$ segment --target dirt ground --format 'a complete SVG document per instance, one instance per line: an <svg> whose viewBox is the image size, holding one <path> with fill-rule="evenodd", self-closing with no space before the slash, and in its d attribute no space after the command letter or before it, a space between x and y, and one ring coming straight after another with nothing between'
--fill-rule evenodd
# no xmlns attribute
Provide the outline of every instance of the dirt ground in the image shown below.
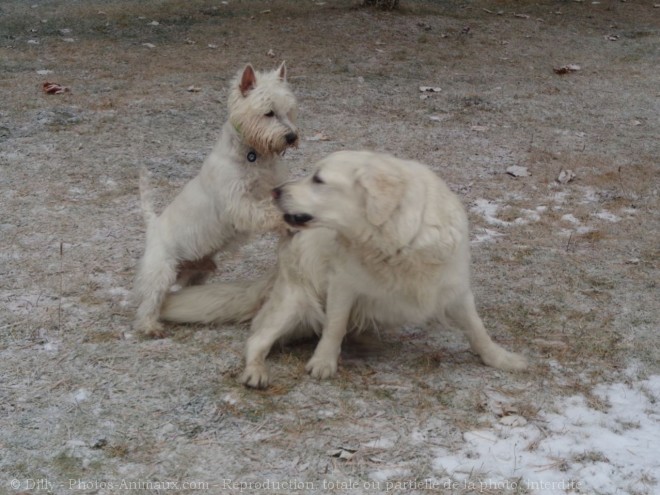
<svg viewBox="0 0 660 495"><path fill-rule="evenodd" d="M613 451L588 450L586 436L566 451L546 447L553 432L548 418L556 414L575 428L582 424L564 405L580 399L588 410L612 419L617 394L604 398L598 386L639 392L647 407L611 435L631 439L648 418L658 432L660 389L648 388L659 367L659 267L660 7L652 1L403 1L398 13L363 9L348 1L89 0L2 0L0 10L0 493L121 493L131 488L141 493L536 493L658 493L660 458L628 447L626 470ZM287 61L292 87L299 99L302 145L284 157L295 177L332 150L370 148L429 163L461 197L470 213L475 297L486 326L499 344L530 356L531 371L514 375L481 366L460 333L430 325L380 334L373 346L345 345L337 379L317 383L303 372L314 343L286 346L269 357L275 385L266 391L247 390L237 383L248 326L170 326L170 338L144 341L132 333L130 287L145 236L138 201L137 166L148 166L164 205L200 167L226 118L226 85L246 61L262 69ZM253 278L275 262L275 238L266 235L222 259L220 278ZM515 445L510 472L498 472L484 452L470 447L475 432L488 432L503 441L521 424L538 432L538 439ZM549 491L524 485L529 473L583 483ZM547 448L544 464L524 467L518 460ZM71 88L61 95L42 92L45 80ZM473 463L466 469L441 460L460 458ZM529 174L509 175L510 166L524 167ZM554 70L572 64L580 68L560 75ZM503 481L502 485L469 485L486 480ZM420 86L441 88L439 92L420 92Z"/></svg>

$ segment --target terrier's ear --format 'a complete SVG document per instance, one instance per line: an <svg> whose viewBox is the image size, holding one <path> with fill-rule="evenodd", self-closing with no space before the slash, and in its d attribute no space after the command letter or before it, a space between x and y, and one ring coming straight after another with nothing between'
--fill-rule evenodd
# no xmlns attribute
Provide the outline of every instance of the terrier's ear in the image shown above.
<svg viewBox="0 0 660 495"><path fill-rule="evenodd" d="M401 202L405 189L405 185L402 178L393 174L389 171L385 171L376 166L374 168L367 171L359 178L359 182L366 191L366 216L368 221L373 225L380 226L386 222L392 215Z"/></svg>
<svg viewBox="0 0 660 495"><path fill-rule="evenodd" d="M243 72L239 86L241 93L244 97L247 96L248 92L252 90L256 85L256 76L253 68L249 63L245 68Z"/></svg>
<svg viewBox="0 0 660 495"><path fill-rule="evenodd" d="M286 81L287 70L286 67L286 63L287 62L283 61L277 71L278 71L279 78L283 81Z"/></svg>

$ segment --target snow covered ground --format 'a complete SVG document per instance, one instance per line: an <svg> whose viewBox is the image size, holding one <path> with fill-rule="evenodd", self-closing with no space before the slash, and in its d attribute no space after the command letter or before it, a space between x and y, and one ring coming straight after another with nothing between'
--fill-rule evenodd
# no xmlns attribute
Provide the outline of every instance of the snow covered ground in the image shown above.
<svg viewBox="0 0 660 495"><path fill-rule="evenodd" d="M613 383L596 387L593 394L600 402L601 407L594 407L584 396L576 395L554 403L558 413L542 413L531 423L513 411L504 411L497 428L464 433L465 446L459 454L439 450L434 466L445 470L453 476L437 481L442 487L454 482L459 487L481 491L502 489L515 491L518 486L539 494L580 493L614 494L631 493L645 493L654 484L660 470L660 374L636 384ZM478 472L483 481L468 481Z"/></svg>
<svg viewBox="0 0 660 495"><path fill-rule="evenodd" d="M281 493L355 495L363 493L469 495L589 494L654 495L660 493L658 402L660 398L659 195L657 14L652 2L496 2L458 2L402 1L402 13L353 8L358 0L304 2L289 0L89 0L84 2L0 0L0 85L5 92L0 111L0 495L36 494L73 495ZM274 385L266 391L246 390L239 382L248 325L169 325L167 339L137 339L131 328L135 308L129 297L137 263L144 250L144 224L139 206L138 167L151 169L160 208L198 171L225 120L228 81L249 60L258 69L274 68L285 58L300 110L301 146L284 156L293 177L308 173L315 160L340 149L377 149L430 164L461 198L470 214L474 289L480 315L496 342L531 359L528 373L506 373L483 366L461 334L439 325L386 330L366 345L344 345L337 379L319 383L304 372L314 343L278 347L269 358ZM250 280L275 265L277 238L268 235L218 259L218 280ZM42 92L45 80L71 89L58 95ZM579 62L581 71L559 76L553 68ZM442 87L422 100L419 86Z"/></svg>

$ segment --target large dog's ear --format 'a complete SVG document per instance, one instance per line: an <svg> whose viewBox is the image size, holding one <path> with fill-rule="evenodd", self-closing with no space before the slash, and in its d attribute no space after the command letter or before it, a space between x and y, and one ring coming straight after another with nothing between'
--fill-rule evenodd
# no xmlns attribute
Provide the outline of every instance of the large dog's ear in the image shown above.
<svg viewBox="0 0 660 495"><path fill-rule="evenodd" d="M280 80L285 81L286 83L287 77L287 72L286 63L287 62L283 61L277 70Z"/></svg>
<svg viewBox="0 0 660 495"><path fill-rule="evenodd" d="M375 226L380 226L386 222L392 215L401 202L405 189L405 184L402 178L388 170L375 165L370 167L357 179L366 192L366 216L368 221Z"/></svg>
<svg viewBox="0 0 660 495"><path fill-rule="evenodd" d="M239 84L239 88L243 97L247 96L248 92L252 90L256 85L256 76L253 68L249 63L244 70Z"/></svg>

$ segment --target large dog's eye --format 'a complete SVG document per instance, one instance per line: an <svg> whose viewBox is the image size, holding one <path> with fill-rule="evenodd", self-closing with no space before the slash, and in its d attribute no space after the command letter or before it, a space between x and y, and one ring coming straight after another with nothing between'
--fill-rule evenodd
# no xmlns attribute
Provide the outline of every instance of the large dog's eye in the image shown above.
<svg viewBox="0 0 660 495"><path fill-rule="evenodd" d="M326 183L317 175L319 174L314 174L312 178L312 182L316 184L322 184Z"/></svg>
<svg viewBox="0 0 660 495"><path fill-rule="evenodd" d="M267 117L273 117L275 115L274 111L270 110L272 111L270 111L264 115Z"/></svg>

